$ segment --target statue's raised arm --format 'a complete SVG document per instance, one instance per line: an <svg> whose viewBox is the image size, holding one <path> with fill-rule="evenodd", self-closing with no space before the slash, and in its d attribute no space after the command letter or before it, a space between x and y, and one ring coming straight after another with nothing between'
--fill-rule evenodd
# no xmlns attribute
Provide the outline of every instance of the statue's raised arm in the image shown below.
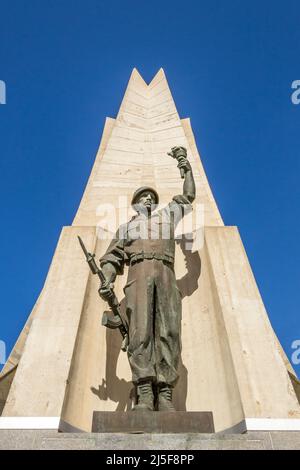
<svg viewBox="0 0 300 470"><path fill-rule="evenodd" d="M183 190L183 194L189 201L191 204L194 200L196 195L196 189L192 169L190 163L187 158L187 151L185 147L177 146L172 148L168 154L174 158L178 161L178 167L180 170L181 177L184 178Z"/></svg>

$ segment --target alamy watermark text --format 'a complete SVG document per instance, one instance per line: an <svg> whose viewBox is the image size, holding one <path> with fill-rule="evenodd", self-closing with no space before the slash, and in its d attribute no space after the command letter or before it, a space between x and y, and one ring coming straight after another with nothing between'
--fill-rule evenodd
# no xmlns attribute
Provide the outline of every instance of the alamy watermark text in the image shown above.
<svg viewBox="0 0 300 470"><path fill-rule="evenodd" d="M294 80L291 85L291 87L294 91L295 90L291 95L291 100L293 104L298 105L300 104L300 80Z"/></svg>
<svg viewBox="0 0 300 470"><path fill-rule="evenodd" d="M0 364L5 364L6 360L6 345L4 341L0 340Z"/></svg>
<svg viewBox="0 0 300 470"><path fill-rule="evenodd" d="M2 105L6 104L6 85L4 81L2 80L0 80L0 106L2 103Z"/></svg>
<svg viewBox="0 0 300 470"><path fill-rule="evenodd" d="M291 357L291 360L294 365L299 365L300 363L300 339L299 339L292 341L291 348L295 350L294 351Z"/></svg>

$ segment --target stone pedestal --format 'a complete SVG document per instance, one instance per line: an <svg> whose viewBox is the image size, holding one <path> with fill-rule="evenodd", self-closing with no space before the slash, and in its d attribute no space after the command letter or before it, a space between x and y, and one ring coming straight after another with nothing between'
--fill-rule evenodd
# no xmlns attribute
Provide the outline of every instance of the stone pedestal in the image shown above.
<svg viewBox="0 0 300 470"><path fill-rule="evenodd" d="M142 411L120 412L117 411L113 412L93 412L92 432L103 433L144 433L214 433L214 429L213 416L211 412L187 412L183 411L175 412L160 412Z"/></svg>

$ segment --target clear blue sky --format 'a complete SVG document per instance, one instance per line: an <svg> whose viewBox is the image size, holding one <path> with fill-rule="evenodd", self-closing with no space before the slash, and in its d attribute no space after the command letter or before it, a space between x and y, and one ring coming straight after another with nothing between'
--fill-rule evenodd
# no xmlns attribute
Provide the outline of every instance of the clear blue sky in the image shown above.
<svg viewBox="0 0 300 470"><path fill-rule="evenodd" d="M106 116L115 117L133 66L137 68L148 82L160 67L164 67L180 116L191 118L199 150L212 188L226 225L238 225L271 321L288 356L292 355L291 342L300 338L299 317L300 303L299 222L299 147L300 107L291 103L291 83L300 78L300 41L299 2L255 0L163 1L21 0L2 0L0 4L0 79L5 81L7 88L7 105L0 105L0 180L1 228L0 235L1 261L0 265L1 295L0 339L7 343L9 353L42 287L62 226L71 224L94 160Z"/></svg>

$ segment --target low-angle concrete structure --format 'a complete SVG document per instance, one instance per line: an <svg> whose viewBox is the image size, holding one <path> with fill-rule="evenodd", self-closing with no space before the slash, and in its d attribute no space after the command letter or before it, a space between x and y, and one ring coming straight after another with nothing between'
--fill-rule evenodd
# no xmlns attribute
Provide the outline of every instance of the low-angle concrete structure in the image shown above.
<svg viewBox="0 0 300 470"><path fill-rule="evenodd" d="M0 432L26 432L27 445L32 446L32 432L40 433L39 447L46 436L59 441L61 448L66 437L55 435L57 430L91 432L93 411L126 411L132 408L132 389L131 376L126 354L120 351L121 338L118 332L108 330L101 325L101 314L107 307L97 294L99 280L91 275L82 255L77 236L81 237L90 251L96 253L96 260L104 253L117 225L126 222L133 192L140 186L149 185L158 191L162 207L176 194L180 194L182 186L175 161L166 154L174 145L185 146L193 170L197 191L193 214L177 230L186 236L177 240L175 269L178 286L182 295L182 353L178 383L174 391L174 403L178 411L212 411L216 433L238 433L257 431L257 438L238 436L230 442L232 448L241 448L249 442L258 442L257 448L270 448L269 432L300 431L299 382L272 328L236 226L225 226L208 183L196 145L190 121L179 116L162 68L148 85L134 68L118 114L115 119L107 118L96 159L72 226L63 227L43 289L13 350L0 375ZM194 438L194 448L221 448L220 440L208 437L201 443L199 436ZM114 289L122 302L126 276L118 278ZM85 446L97 447L97 439L86 433ZM184 438L175 437L174 448L181 448ZM125 435L126 446L130 448L130 440Z"/></svg>

